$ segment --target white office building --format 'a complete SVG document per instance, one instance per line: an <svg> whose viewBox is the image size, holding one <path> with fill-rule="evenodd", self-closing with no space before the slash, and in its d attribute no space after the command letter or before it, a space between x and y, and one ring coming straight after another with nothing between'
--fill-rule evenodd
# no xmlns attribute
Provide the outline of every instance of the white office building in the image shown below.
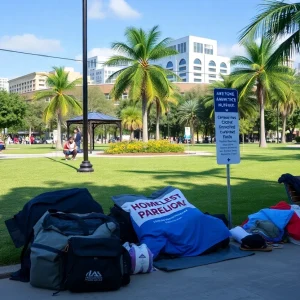
<svg viewBox="0 0 300 300"><path fill-rule="evenodd" d="M8 78L0 78L0 90L2 89L8 91L9 91L9 89Z"/></svg>
<svg viewBox="0 0 300 300"><path fill-rule="evenodd" d="M226 75L230 73L230 57L217 56L217 41L209 39L193 36L188 36L172 41L169 46L177 50L179 53L173 56L167 57L156 62L163 67L172 71L180 77L182 82L197 83L212 83L221 79L220 74ZM169 75L169 81L181 81Z"/></svg>
<svg viewBox="0 0 300 300"><path fill-rule="evenodd" d="M88 58L88 75L90 76L90 80L91 84L96 84L113 83L115 82L115 78L111 79L107 79L115 72L128 66L129 65L113 66L114 67L108 66L104 66L103 63L108 60L108 57L96 56L94 57Z"/></svg>

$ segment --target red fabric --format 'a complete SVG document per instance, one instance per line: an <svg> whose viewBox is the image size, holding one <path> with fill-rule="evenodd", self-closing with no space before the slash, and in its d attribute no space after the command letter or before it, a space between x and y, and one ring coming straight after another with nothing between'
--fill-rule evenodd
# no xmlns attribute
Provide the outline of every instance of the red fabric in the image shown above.
<svg viewBox="0 0 300 300"><path fill-rule="evenodd" d="M291 237L297 240L300 240L300 219L296 213L294 213L287 226L286 227L286 228L288 232ZM288 210L292 207L289 204L284 201L282 201L280 202L274 206L273 206L269 208L276 209L284 210Z"/></svg>

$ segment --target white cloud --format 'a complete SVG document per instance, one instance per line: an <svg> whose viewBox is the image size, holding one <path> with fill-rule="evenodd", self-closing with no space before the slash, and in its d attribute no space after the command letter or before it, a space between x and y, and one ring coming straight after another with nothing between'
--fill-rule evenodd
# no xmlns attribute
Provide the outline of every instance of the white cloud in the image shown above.
<svg viewBox="0 0 300 300"><path fill-rule="evenodd" d="M92 1L91 1L88 7L88 18L91 19L104 19L105 17L105 13L103 10L103 4L102 0L94 0Z"/></svg>
<svg viewBox="0 0 300 300"><path fill-rule="evenodd" d="M61 44L59 40L51 39L47 39L39 38L32 34L25 34L21 35L9 36L4 36L0 37L0 48L11 49L9 50L26 51L30 51L42 53L46 53L57 52L62 50L62 48Z"/></svg>
<svg viewBox="0 0 300 300"><path fill-rule="evenodd" d="M234 56L239 55L243 56L246 55L246 52L243 46L237 43L238 44L228 45L222 45L218 46L218 55L223 56L225 56L231 58Z"/></svg>
<svg viewBox="0 0 300 300"><path fill-rule="evenodd" d="M124 0L110 0L109 5L109 6L113 13L119 17L125 19L129 19L138 18L142 15L137 11L135 10Z"/></svg>
<svg viewBox="0 0 300 300"><path fill-rule="evenodd" d="M92 48L88 53L88 58L94 57L95 56L99 56L99 61L103 62L107 60L107 59L113 55L120 54L113 50L109 48ZM80 54L81 55L77 55L75 58L79 60L82 60L82 55Z"/></svg>

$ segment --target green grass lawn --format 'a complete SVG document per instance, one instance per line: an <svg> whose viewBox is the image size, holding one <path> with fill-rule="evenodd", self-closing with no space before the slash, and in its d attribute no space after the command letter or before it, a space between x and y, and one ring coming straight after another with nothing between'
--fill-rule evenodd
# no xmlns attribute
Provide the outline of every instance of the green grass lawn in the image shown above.
<svg viewBox="0 0 300 300"><path fill-rule="evenodd" d="M226 174L226 168L216 164L215 151L215 145L199 145L190 147L196 150L212 152L214 156L160 157L151 157L147 158L135 157L122 158L96 157L90 159L96 172L88 174L77 173L76 169L80 164L80 158L76 161L65 161L60 158L48 158L14 159L0 160L1 172L0 205L0 264L18 263L19 250L15 249L3 222L22 209L23 205L35 196L43 192L76 187L86 187L107 212L112 205L111 196L123 193L135 194L140 193L148 195L157 189L170 185L181 189L188 200L204 212L217 213L227 213ZM277 183L278 177L283 173L300 175L299 160L300 148L287 148L281 145L271 145L266 149L259 149L257 145L246 145L241 152L242 159L240 165L232 165L231 170L233 223L239 224L250 214L287 198L283 186ZM32 151L51 151L46 144L31 147Z"/></svg>

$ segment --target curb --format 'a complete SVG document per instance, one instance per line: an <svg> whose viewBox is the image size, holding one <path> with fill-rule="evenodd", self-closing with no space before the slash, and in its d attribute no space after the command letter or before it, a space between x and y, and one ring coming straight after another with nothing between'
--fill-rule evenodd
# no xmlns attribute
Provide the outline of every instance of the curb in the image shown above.
<svg viewBox="0 0 300 300"><path fill-rule="evenodd" d="M0 267L0 279L5 279L10 277L11 273L18 271L20 268L20 264L16 264L18 265L13 265Z"/></svg>

